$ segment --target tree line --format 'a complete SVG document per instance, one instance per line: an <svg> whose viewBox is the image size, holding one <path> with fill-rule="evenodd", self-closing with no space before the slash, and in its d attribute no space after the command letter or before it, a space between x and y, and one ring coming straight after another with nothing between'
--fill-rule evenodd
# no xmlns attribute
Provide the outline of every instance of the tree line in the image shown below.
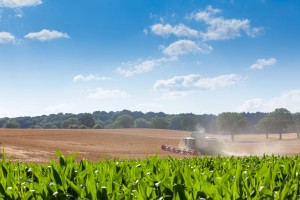
<svg viewBox="0 0 300 200"><path fill-rule="evenodd" d="M166 129L191 131L204 130L208 133L218 133L231 134L233 139L235 133L266 133L266 137L272 133L280 133L280 139L282 133L289 131L300 132L300 113L296 113L292 114L289 110L283 108L279 108L270 113L264 113L260 112L252 113L243 113L225 112L218 115L208 114L197 115L192 113L176 114L166 114L162 112L150 112L144 113L142 112L125 110L114 112L96 111L92 113L82 113L78 114L66 113L62 113L30 117L29 116L12 118L0 118L0 127L7 128L21 128L44 129L82 129L89 128L100 129L104 128L108 129L117 128L147 128Z"/></svg>

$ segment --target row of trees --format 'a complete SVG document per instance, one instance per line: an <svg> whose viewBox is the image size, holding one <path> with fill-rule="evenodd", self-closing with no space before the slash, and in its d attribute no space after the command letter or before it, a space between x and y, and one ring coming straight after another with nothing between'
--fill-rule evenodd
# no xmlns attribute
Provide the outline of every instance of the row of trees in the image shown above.
<svg viewBox="0 0 300 200"><path fill-rule="evenodd" d="M97 111L93 113L88 113L74 114L68 113L64 114L62 113L32 117L2 118L0 120L0 127L7 128L45 128L43 129L69 128L73 129L80 128L133 128L154 128L179 130L194 131L200 128L209 133L214 133L218 132L226 134L230 134L233 140L236 133L266 133L266 137L271 133L280 133L280 139L282 139L282 133L289 131L300 132L300 113L293 114L286 109L281 108L269 113L237 113L227 112L217 115L196 115L191 113L174 115L168 115L162 112L157 113L151 112L146 113L138 112L133 112L126 110L115 112L111 112Z"/></svg>
<svg viewBox="0 0 300 200"><path fill-rule="evenodd" d="M299 139L300 127L300 113L293 114L288 110L284 108L279 108L281 109L276 109L272 112L267 114L261 119L260 119L256 125L256 129L258 132L265 133L267 138L270 133L278 133L280 141L282 138L282 134L288 132L296 132ZM239 133L246 129L248 124L248 119L239 113L225 112L227 113L222 113L218 115L216 124L219 131L229 135L230 133L232 141L234 140L234 135Z"/></svg>
<svg viewBox="0 0 300 200"><path fill-rule="evenodd" d="M34 128L38 129L43 128L43 129L78 128L127 128L131 127L138 128L154 128L178 130L182 130L193 131L199 125L206 129L209 132L215 132L215 122L217 116L204 114L205 115L195 115L190 113L174 115L169 115L162 112L157 113L151 112L146 113L138 112L133 112L126 110L116 112L97 111L92 113L75 114L67 113L62 113L32 117L0 118L0 127L7 128Z"/></svg>

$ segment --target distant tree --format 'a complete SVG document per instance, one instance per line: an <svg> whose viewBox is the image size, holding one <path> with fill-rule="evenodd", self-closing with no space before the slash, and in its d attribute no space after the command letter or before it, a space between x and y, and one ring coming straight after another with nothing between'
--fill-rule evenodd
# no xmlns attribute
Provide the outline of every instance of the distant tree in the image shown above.
<svg viewBox="0 0 300 200"><path fill-rule="evenodd" d="M0 121L0 127L3 127L5 123L10 119L6 117L7 118L1 118Z"/></svg>
<svg viewBox="0 0 300 200"><path fill-rule="evenodd" d="M220 114L219 114L216 121L218 130L226 133L231 135L231 140L234 141L234 135L238 133L247 126L247 119L240 114L239 113L229 112L224 112Z"/></svg>
<svg viewBox="0 0 300 200"><path fill-rule="evenodd" d="M198 120L201 126L201 127L205 129L205 132L210 133L216 133L217 131L216 122L217 116L210 114L204 114L199 116L198 115Z"/></svg>
<svg viewBox="0 0 300 200"><path fill-rule="evenodd" d="M42 129L43 127L39 124L38 124L34 126L34 129Z"/></svg>
<svg viewBox="0 0 300 200"><path fill-rule="evenodd" d="M79 127L79 125L72 124L68 126L68 129L78 129Z"/></svg>
<svg viewBox="0 0 300 200"><path fill-rule="evenodd" d="M179 115L170 115L168 116L167 116L166 120L167 120L169 125L168 128L168 129L175 130L183 130L182 121L183 119L184 118Z"/></svg>
<svg viewBox="0 0 300 200"><path fill-rule="evenodd" d="M110 120L108 120L103 123L103 127L105 128L110 125L111 125L113 129L114 124L113 126L114 122Z"/></svg>
<svg viewBox="0 0 300 200"><path fill-rule="evenodd" d="M300 132L300 113L298 112L294 114L293 115L294 123L294 127L297 134L297 138L299 138Z"/></svg>
<svg viewBox="0 0 300 200"><path fill-rule="evenodd" d="M78 129L87 129L88 127L82 124L78 126Z"/></svg>
<svg viewBox="0 0 300 200"><path fill-rule="evenodd" d="M266 134L266 138L268 138L269 133L275 132L274 131L274 129L270 116L268 115L266 116L260 120L259 121L256 126L257 129L261 132L265 132Z"/></svg>
<svg viewBox="0 0 300 200"><path fill-rule="evenodd" d="M115 126L112 122L111 124L107 124L103 127L106 129L114 129L115 127Z"/></svg>
<svg viewBox="0 0 300 200"><path fill-rule="evenodd" d="M247 118L247 125L248 123L247 129L247 133L254 133L258 131L262 131L257 127L259 121L264 118L267 114L267 113L258 112L254 113L250 113L248 112L246 113L244 112L240 114L242 115L242 116Z"/></svg>
<svg viewBox="0 0 300 200"><path fill-rule="evenodd" d="M81 114L79 117L79 123L82 125L86 126L88 128L93 128L95 125L95 119L94 119L92 114L88 113L83 113L85 114Z"/></svg>
<svg viewBox="0 0 300 200"><path fill-rule="evenodd" d="M268 133L272 132L275 133L279 133L280 135L279 139L282 140L282 133L284 133L290 127L294 124L295 118L293 118L293 116L290 112L290 111L284 108L279 108L277 109L276 109L272 112L268 114L262 119L258 122L257 126L259 130L267 131L266 132L266 136L268 139Z"/></svg>
<svg viewBox="0 0 300 200"><path fill-rule="evenodd" d="M44 129L57 129L57 126L52 123L48 122L49 123L44 124L43 128L44 126Z"/></svg>
<svg viewBox="0 0 300 200"><path fill-rule="evenodd" d="M146 120L150 120L157 116L157 114L153 112L147 112L144 116L144 117Z"/></svg>
<svg viewBox="0 0 300 200"><path fill-rule="evenodd" d="M19 117L14 119L20 124L20 128L29 128L35 126L35 124L34 120L30 117Z"/></svg>
<svg viewBox="0 0 300 200"><path fill-rule="evenodd" d="M3 128L20 128L20 124L18 123L13 119L9 119L3 126Z"/></svg>
<svg viewBox="0 0 300 200"><path fill-rule="evenodd" d="M100 124L94 124L96 125L92 128L95 129L103 129L103 126Z"/></svg>
<svg viewBox="0 0 300 200"><path fill-rule="evenodd" d="M147 120L142 118L139 118L135 120L134 123L134 127L137 128L149 128L151 127L151 123Z"/></svg>
<svg viewBox="0 0 300 200"><path fill-rule="evenodd" d="M152 128L159 129L167 129L167 128L169 124L165 117L161 117L157 116L153 118L152 121Z"/></svg>
<svg viewBox="0 0 300 200"><path fill-rule="evenodd" d="M289 110L288 110L284 108L280 108L276 109L267 116L269 116L272 123L272 125L274 128L280 135L279 139L282 140L282 133L284 133L288 127L292 125L294 121L293 122L293 117Z"/></svg>
<svg viewBox="0 0 300 200"><path fill-rule="evenodd" d="M115 128L129 128L133 127L134 123L133 117L127 114L125 114L120 116L119 116L114 123Z"/></svg>
<svg viewBox="0 0 300 200"><path fill-rule="evenodd" d="M93 112L93 117L95 120L96 121L106 122L106 121L110 120L110 118L109 113L108 113L104 111L97 111Z"/></svg>
<svg viewBox="0 0 300 200"><path fill-rule="evenodd" d="M70 126L79 126L79 122L80 123L78 119L79 118L70 117L72 118L69 118L65 120L62 121L61 126L63 128L70 128Z"/></svg>
<svg viewBox="0 0 300 200"><path fill-rule="evenodd" d="M182 124L183 130L188 131L193 131L195 130L197 125L197 121L195 117L196 116L188 115L186 117L185 115L182 121Z"/></svg>

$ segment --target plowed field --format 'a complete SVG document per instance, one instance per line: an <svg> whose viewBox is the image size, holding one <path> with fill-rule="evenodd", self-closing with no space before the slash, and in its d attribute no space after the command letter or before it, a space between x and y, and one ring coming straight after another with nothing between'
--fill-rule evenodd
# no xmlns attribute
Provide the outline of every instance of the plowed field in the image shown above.
<svg viewBox="0 0 300 200"><path fill-rule="evenodd" d="M78 159L86 158L95 161L102 159L124 158L144 158L149 155L158 154L162 157L168 156L183 157L188 157L183 155L176 155L169 152L162 151L160 148L162 144L167 144L175 146L182 146L182 138L190 136L190 132L153 129L115 129L93 130L51 130L17 129L0 129L0 144L5 150L7 157L11 160L15 160L27 162L48 162L50 158L56 158L55 151L60 150L65 155L73 153L78 153ZM248 135L237 135L235 141L231 142L229 136L222 137L224 140L224 154L241 156L246 155L262 155L262 153L288 155L300 153L300 140L296 138L296 134L287 134L283 136L283 140L279 141L277 135L270 135L269 139L265 139L265 135L246 134Z"/></svg>

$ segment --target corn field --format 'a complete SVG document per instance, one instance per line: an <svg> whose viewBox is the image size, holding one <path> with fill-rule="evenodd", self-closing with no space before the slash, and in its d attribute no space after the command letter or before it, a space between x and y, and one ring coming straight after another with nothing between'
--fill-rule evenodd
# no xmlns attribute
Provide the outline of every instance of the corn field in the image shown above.
<svg viewBox="0 0 300 200"><path fill-rule="evenodd" d="M189 199L300 199L299 179L300 163L300 156L267 156L259 157L255 156L245 157L199 157L182 159L168 158L161 158L153 156L143 160L104 160L94 163L84 159L77 163L75 154L65 158L58 150L58 162L52 160L47 164L16 163L7 161L4 154L0 166L0 199L7 199L128 199L176 199L180 200Z"/></svg>

